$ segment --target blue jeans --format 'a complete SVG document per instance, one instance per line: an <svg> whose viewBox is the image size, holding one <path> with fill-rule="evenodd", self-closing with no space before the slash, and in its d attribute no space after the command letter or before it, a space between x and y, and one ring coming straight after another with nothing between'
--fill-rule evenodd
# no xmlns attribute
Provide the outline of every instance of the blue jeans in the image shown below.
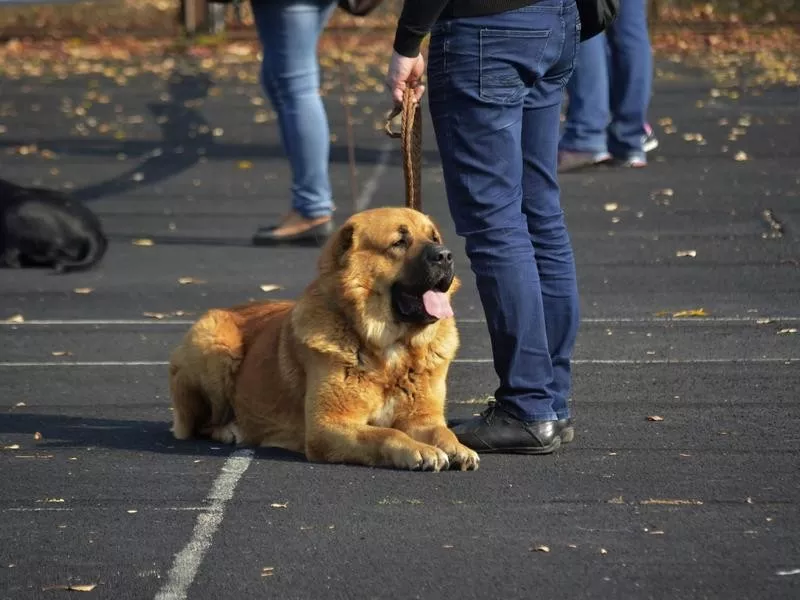
<svg viewBox="0 0 800 600"><path fill-rule="evenodd" d="M253 0L252 4L257 32L263 47L262 80L264 88L277 114L283 146L289 160L292 173L292 208L307 219L330 215L334 210L328 170L330 143L329 127L324 106L319 93L320 81L317 46L320 35L336 5L335 0Z"/></svg>
<svg viewBox="0 0 800 600"><path fill-rule="evenodd" d="M560 145L561 149L594 153L609 152L617 158L625 159L632 155L641 153L652 83L652 54L647 25L647 0L621 0L619 16L606 33L590 39L580 45L575 71L567 86L569 100L564 131Z"/></svg>
<svg viewBox="0 0 800 600"><path fill-rule="evenodd" d="M487 320L499 386L494 395L499 404L527 422L568 417L567 399L571 388L570 362L578 326L578 297L573 254L560 203L556 171L560 112L564 88L572 72L579 39L579 25L575 0L543 0L533 5L495 15L442 20L433 27L429 54L428 81L430 111L441 156L449 207L458 234L465 238L466 249Z"/></svg>

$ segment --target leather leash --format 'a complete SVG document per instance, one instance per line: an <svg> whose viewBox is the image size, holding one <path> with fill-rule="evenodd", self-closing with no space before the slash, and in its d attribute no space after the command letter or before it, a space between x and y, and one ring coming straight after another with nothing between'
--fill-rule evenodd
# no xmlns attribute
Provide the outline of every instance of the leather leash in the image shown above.
<svg viewBox="0 0 800 600"><path fill-rule="evenodd" d="M403 167L406 192L406 207L422 212L421 191L421 163L422 141L422 124L419 106L414 97L413 89L407 88L404 93L404 98L402 107L396 106L388 116L385 126L386 133L393 138L400 138L403 158ZM392 121L401 114L401 127L399 132L392 130Z"/></svg>

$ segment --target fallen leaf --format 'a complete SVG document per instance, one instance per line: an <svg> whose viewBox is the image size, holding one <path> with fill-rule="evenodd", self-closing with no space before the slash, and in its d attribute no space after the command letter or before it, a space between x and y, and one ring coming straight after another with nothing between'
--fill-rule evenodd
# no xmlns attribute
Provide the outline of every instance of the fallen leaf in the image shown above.
<svg viewBox="0 0 800 600"><path fill-rule="evenodd" d="M756 319L756 321L757 324L769 324L773 322L773 320L769 318L760 318Z"/></svg>
<svg viewBox="0 0 800 600"><path fill-rule="evenodd" d="M694 258L697 254L696 250L680 250L676 252L676 257L690 257Z"/></svg>
<svg viewBox="0 0 800 600"><path fill-rule="evenodd" d="M19 402L14 405L17 407L25 407L26 405L26 403L24 402Z"/></svg>
<svg viewBox="0 0 800 600"><path fill-rule="evenodd" d="M284 503L272 503L270 506L273 508L287 508L288 506L288 502Z"/></svg>
<svg viewBox="0 0 800 600"><path fill-rule="evenodd" d="M46 503L63 503L66 501L62 498L48 498L43 501Z"/></svg>
<svg viewBox="0 0 800 600"><path fill-rule="evenodd" d="M197 279L192 277L182 277L178 279L178 283L181 285L199 284L203 284L207 283L206 281Z"/></svg>
<svg viewBox="0 0 800 600"><path fill-rule="evenodd" d="M261 576L264 577L268 577L274 575L274 567L263 567L262 569Z"/></svg>
<svg viewBox="0 0 800 600"><path fill-rule="evenodd" d="M672 317L676 318L693 317L702 317L710 315L702 308L694 309L679 311L672 314Z"/></svg>
<svg viewBox="0 0 800 600"><path fill-rule="evenodd" d="M94 590L97 586L96 584L59 584L57 585L46 586L42 588L43 591L58 590L69 591L86 592L90 592Z"/></svg>
<svg viewBox="0 0 800 600"><path fill-rule="evenodd" d="M154 244L153 240L146 238L139 238L141 239L136 239L132 240L132 244L136 246L140 246L145 247L153 246Z"/></svg>
<svg viewBox="0 0 800 600"><path fill-rule="evenodd" d="M24 323L25 320L22 314L16 314L4 320L5 323Z"/></svg>
<svg viewBox="0 0 800 600"><path fill-rule="evenodd" d="M139 511L136 509L130 509L126 511L129 514L135 514Z"/></svg>
<svg viewBox="0 0 800 600"><path fill-rule="evenodd" d="M618 497L614 497L609 500L608 499L608 503L615 504L623 504L624 502L623 496L616 496Z"/></svg>
<svg viewBox="0 0 800 600"><path fill-rule="evenodd" d="M4 446L3 449L6 450L17 450L21 447L17 444L11 444L13 445Z"/></svg>
<svg viewBox="0 0 800 600"><path fill-rule="evenodd" d="M777 334L780 335L792 334L797 333L798 330L795 328L785 328L778 331Z"/></svg>
<svg viewBox="0 0 800 600"><path fill-rule="evenodd" d="M278 290L283 289L282 286L274 284L264 284L259 286L262 291L265 292L270 292Z"/></svg>
<svg viewBox="0 0 800 600"><path fill-rule="evenodd" d="M738 151L734 157L734 160L741 162L741 161L745 161L749 160L749 156L743 151Z"/></svg>
<svg viewBox="0 0 800 600"><path fill-rule="evenodd" d="M82 295L86 295L91 293L93 292L93 288L87 287L83 288L75 288L73 291L74 293Z"/></svg>
<svg viewBox="0 0 800 600"><path fill-rule="evenodd" d="M34 433L34 440L39 441L42 439L42 434L38 431Z"/></svg>
<svg viewBox="0 0 800 600"><path fill-rule="evenodd" d="M544 545L540 545L533 548L531 549L534 551L547 553L551 552L549 546Z"/></svg>
<svg viewBox="0 0 800 600"><path fill-rule="evenodd" d="M159 320L164 319L167 315L163 313L151 312L145 312L144 311L143 316Z"/></svg>
<svg viewBox="0 0 800 600"><path fill-rule="evenodd" d="M797 569L782 570L776 571L776 575L781 576L787 576L796 575L800 574L800 568L795 568Z"/></svg>
<svg viewBox="0 0 800 600"><path fill-rule="evenodd" d="M71 356L72 354L71 352L67 351L54 351L50 354L55 357Z"/></svg>
<svg viewBox="0 0 800 600"><path fill-rule="evenodd" d="M647 416L647 420L653 422L657 422L664 421L664 417L660 416L657 415Z"/></svg>
<svg viewBox="0 0 800 600"><path fill-rule="evenodd" d="M680 499L654 499L650 499L641 501L640 504L645 505L667 505L671 506L690 505L701 505L704 503L698 500Z"/></svg>
<svg viewBox="0 0 800 600"><path fill-rule="evenodd" d="M616 203L606 203L604 206L604 210L608 212L612 212L618 210L618 204Z"/></svg>
<svg viewBox="0 0 800 600"><path fill-rule="evenodd" d="M253 163L251 161L247 160L242 160L237 163L237 167L241 170L247 170L252 168L253 167Z"/></svg>
<svg viewBox="0 0 800 600"><path fill-rule="evenodd" d="M600 550L600 554L604 555L608 554L608 552L605 548L601 548Z"/></svg>

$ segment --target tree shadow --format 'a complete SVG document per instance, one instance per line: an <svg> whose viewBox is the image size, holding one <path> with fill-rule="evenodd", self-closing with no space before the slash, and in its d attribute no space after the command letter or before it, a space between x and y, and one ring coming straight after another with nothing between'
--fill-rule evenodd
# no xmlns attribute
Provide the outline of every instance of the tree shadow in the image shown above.
<svg viewBox="0 0 800 600"><path fill-rule="evenodd" d="M134 452L199 456L224 456L236 447L207 440L176 440L172 435L167 422L98 418L11 412L0 414L0 435L17 434L33 437L39 431L43 439L37 442L34 449L39 452L69 449L102 448ZM306 462L304 455L277 448L257 448L255 457L284 462Z"/></svg>
<svg viewBox="0 0 800 600"><path fill-rule="evenodd" d="M214 84L210 76L197 66L194 59L185 59L168 78L168 101L149 103L147 108L160 129L161 139L156 141L140 140L102 140L65 138L61 139L39 140L39 144L47 147L61 156L110 158L120 153L141 158L141 162L110 178L71 191L71 195L79 201L88 202L163 182L197 165L204 156L208 160L233 160L273 158L286 159L285 150L279 145L220 142L213 134L213 127L204 116L200 108ZM358 165L375 165L378 153L375 148L355 147L355 160ZM331 145L329 163L349 163L347 146ZM28 144L31 140L7 139L0 140L0 148ZM423 161L439 163L438 153L434 151L423 151ZM393 165L401 165L400 152L392 152L388 162Z"/></svg>

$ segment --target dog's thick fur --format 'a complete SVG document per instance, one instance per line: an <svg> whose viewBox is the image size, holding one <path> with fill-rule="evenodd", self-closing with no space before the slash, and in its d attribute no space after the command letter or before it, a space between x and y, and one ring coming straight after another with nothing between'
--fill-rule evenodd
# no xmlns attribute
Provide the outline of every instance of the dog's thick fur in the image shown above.
<svg viewBox="0 0 800 600"><path fill-rule="evenodd" d="M28 188L0 179L0 265L12 268L31 267L50 267L59 272L89 269L99 262L105 254L108 245L99 220L94 213L81 203L58 191L41 188Z"/></svg>
<svg viewBox="0 0 800 600"><path fill-rule="evenodd" d="M423 214L409 209L383 208L356 213L329 241L320 256L318 275L297 302L265 302L209 311L194 324L170 359L170 385L173 407L173 432L176 438L209 437L219 442L278 447L304 453L310 460L441 471L452 466L464 470L478 468L479 455L459 443L445 423L446 374L459 344L453 317L413 322L398 317L392 301L393 288L414 276L426 247L442 248L436 226ZM451 296L459 284L452 273L441 291Z"/></svg>

